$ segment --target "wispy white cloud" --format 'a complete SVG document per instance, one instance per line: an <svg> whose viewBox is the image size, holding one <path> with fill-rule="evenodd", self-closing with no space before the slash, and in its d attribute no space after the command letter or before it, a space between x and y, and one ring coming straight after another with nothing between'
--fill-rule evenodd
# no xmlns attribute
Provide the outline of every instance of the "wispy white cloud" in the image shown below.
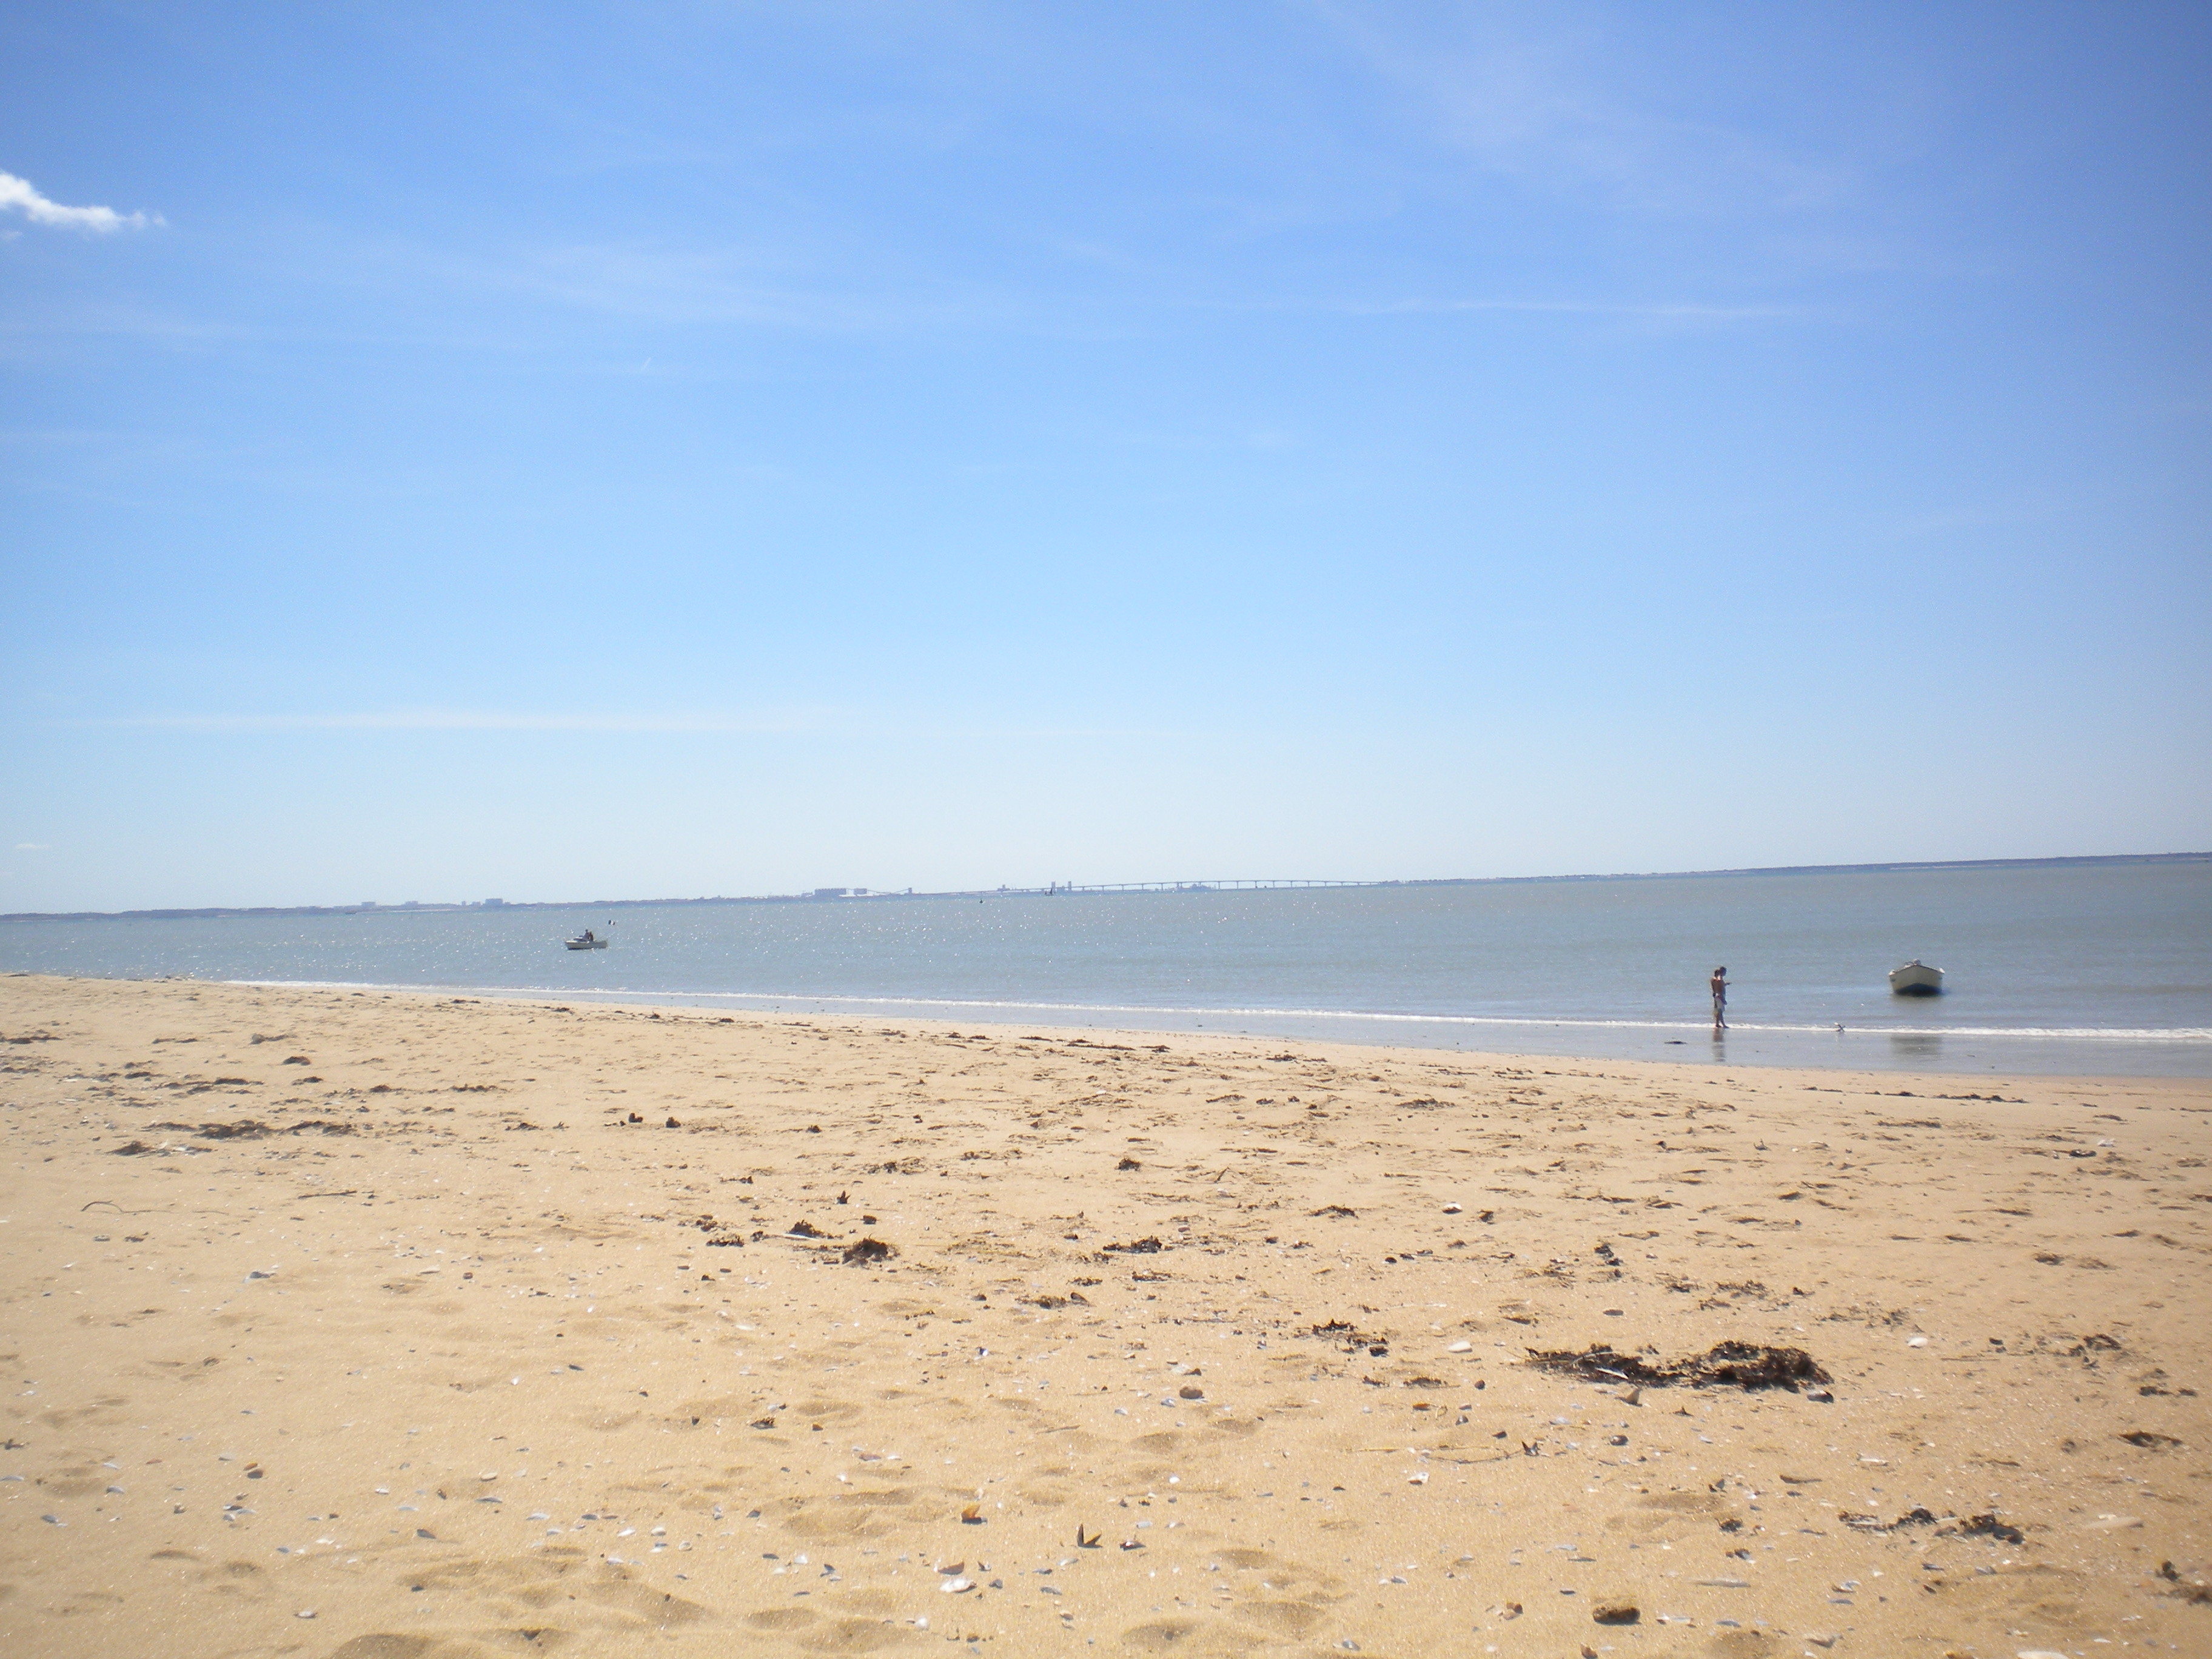
<svg viewBox="0 0 2212 1659"><path fill-rule="evenodd" d="M1597 301L1567 300L1476 298L1446 300L1407 300L1375 307L1381 310L1415 312L1528 312L1678 319L1741 319L1802 314L1804 307L1792 305L1726 305L1686 301Z"/></svg>
<svg viewBox="0 0 2212 1659"><path fill-rule="evenodd" d="M1832 207L1850 195L1859 181L1856 169L1837 156L1806 154L1741 125L1682 112L1668 92L1664 64L1641 60L1633 46L1590 27L1564 25L1542 15L1475 14L1475 21L1439 28L1407 30L1396 16L1361 5L1321 0L1319 14L1332 20L1375 71L1411 91L1442 141L1485 170L1544 192L1595 198L1628 212L1664 218L1735 218Z"/></svg>
<svg viewBox="0 0 2212 1659"><path fill-rule="evenodd" d="M646 321L680 324L724 323L791 327L842 329L869 326L879 320L875 306L863 299L784 281L765 280L745 258L717 252L677 251L607 245L577 245L538 252L484 273L495 285L510 286L557 302Z"/></svg>
<svg viewBox="0 0 2212 1659"><path fill-rule="evenodd" d="M463 732L608 734L811 734L821 737L961 741L1030 741L1115 738L1166 739L1208 735L1179 728L1119 726L1006 725L988 720L888 718L821 706L751 714L708 713L646 714L553 714L428 709L343 714L183 714L63 719L52 723L76 729L145 730L215 735L405 732Z"/></svg>
<svg viewBox="0 0 2212 1659"><path fill-rule="evenodd" d="M672 732L773 733L815 729L823 723L817 711L792 711L763 715L713 714L537 714L489 711L423 709L345 714L181 714L76 720L69 724L216 733L411 731L644 733Z"/></svg>
<svg viewBox="0 0 2212 1659"><path fill-rule="evenodd" d="M165 222L160 216L137 212L122 215L108 206L67 206L49 199L26 179L0 171L0 210L20 211L33 222L100 234L111 234L125 229L137 229Z"/></svg>
<svg viewBox="0 0 2212 1659"><path fill-rule="evenodd" d="M26 842L15 844L13 850L19 852L25 852L51 850L51 844Z"/></svg>
<svg viewBox="0 0 2212 1659"><path fill-rule="evenodd" d="M1689 301L1595 301L1569 300L1471 298L1348 303L1341 308L1354 314L1551 313L1686 325L1729 323L1806 317L1808 307L1784 304L1729 305Z"/></svg>
<svg viewBox="0 0 2212 1659"><path fill-rule="evenodd" d="M505 313L517 299L647 324L689 327L720 325L836 331L864 331L921 323L960 321L967 313L957 298L927 298L932 285L917 272L851 271L848 249L813 247L801 236L787 247L770 236L754 245L682 246L644 242L515 243L474 247L433 245L398 237L357 239L334 233L300 234L267 256L266 270L279 281L333 281L360 290L416 296L430 292L497 302Z"/></svg>

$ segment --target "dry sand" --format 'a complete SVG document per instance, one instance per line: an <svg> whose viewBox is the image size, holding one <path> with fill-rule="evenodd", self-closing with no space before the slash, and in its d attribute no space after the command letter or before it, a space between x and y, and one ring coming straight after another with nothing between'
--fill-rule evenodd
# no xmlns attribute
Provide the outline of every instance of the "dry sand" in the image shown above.
<svg viewBox="0 0 2212 1659"><path fill-rule="evenodd" d="M0 1647L8 1654L453 1659L526 1653L1126 1652L1759 1656L2212 1650L2212 1607L2188 1590L2207 1553L2212 1088L2200 1082L1924 1078L1499 1058L1250 1040L774 1019L334 991L15 977L0 981L4 1145ZM1532 1347L1679 1360L1728 1340L1801 1348L1832 1378L1830 1391L1619 1385L1533 1366ZM896 1247L888 1261L845 1263L863 1237Z"/></svg>

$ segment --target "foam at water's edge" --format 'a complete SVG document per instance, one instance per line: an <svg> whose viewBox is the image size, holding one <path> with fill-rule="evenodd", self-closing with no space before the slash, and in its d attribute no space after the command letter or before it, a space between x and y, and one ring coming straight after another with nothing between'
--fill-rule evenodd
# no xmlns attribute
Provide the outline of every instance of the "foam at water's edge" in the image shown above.
<svg viewBox="0 0 2212 1659"><path fill-rule="evenodd" d="M817 993L756 993L630 988L618 987L435 985L397 982L253 979L222 981L243 986L397 991L470 990L489 994L556 997L586 1000L669 1000L696 1006L723 1002L900 1008L944 1008L1022 1012L1185 1018L1318 1019L1413 1024L1504 1028L1710 1031L1708 1022L1486 1016L1300 1008L1103 1005L1005 1000L837 995ZM1846 1035L2196 1043L2212 1042L2212 1028L2102 1028L1899 1026L1869 1024L1844 1028ZM1741 1034L1833 1035L1838 1028L1826 1024L1768 1024L1733 1022L1727 1030Z"/></svg>

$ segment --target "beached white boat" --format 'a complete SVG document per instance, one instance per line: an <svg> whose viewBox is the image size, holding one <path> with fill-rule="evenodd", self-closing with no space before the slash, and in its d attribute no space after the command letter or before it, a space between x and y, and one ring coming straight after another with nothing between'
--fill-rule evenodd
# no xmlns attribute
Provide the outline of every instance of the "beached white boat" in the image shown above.
<svg viewBox="0 0 2212 1659"><path fill-rule="evenodd" d="M1943 972L1941 969L1926 965L1917 958L1889 972L1888 980L1893 994L1904 995L1935 995L1941 992Z"/></svg>
<svg viewBox="0 0 2212 1659"><path fill-rule="evenodd" d="M592 930L587 928L580 934L566 939L563 942L568 949L574 951L606 949L611 942L607 938L596 935Z"/></svg>

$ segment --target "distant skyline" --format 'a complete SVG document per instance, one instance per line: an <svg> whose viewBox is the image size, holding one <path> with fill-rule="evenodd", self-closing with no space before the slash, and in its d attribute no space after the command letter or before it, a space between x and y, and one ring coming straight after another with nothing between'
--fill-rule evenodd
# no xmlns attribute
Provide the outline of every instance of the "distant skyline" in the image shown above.
<svg viewBox="0 0 2212 1659"><path fill-rule="evenodd" d="M1200 878L1180 880L1135 880L1020 886L1001 884L955 890L830 885L777 893L624 896L513 901L501 896L359 901L324 905L159 907L120 911L0 912L0 921L208 917L246 915L557 908L637 908L836 902L850 900L918 901L985 897L1089 896L1338 890L1358 889L1658 881L1733 877L1781 877L1811 874L1860 874L2212 862L2212 850L2168 853L2029 859L1751 867L1715 870L1592 872L1496 877L1419 877L1367 880L1286 878Z"/></svg>
<svg viewBox="0 0 2212 1659"><path fill-rule="evenodd" d="M1391 878L2121 854L2212 846L2212 562L2207 562L2212 20L2200 6L1076 4L133 5L33 2L0 15L0 580L13 627L0 684L0 912L345 903L362 896L767 892L843 882L949 889L1210 868Z"/></svg>

